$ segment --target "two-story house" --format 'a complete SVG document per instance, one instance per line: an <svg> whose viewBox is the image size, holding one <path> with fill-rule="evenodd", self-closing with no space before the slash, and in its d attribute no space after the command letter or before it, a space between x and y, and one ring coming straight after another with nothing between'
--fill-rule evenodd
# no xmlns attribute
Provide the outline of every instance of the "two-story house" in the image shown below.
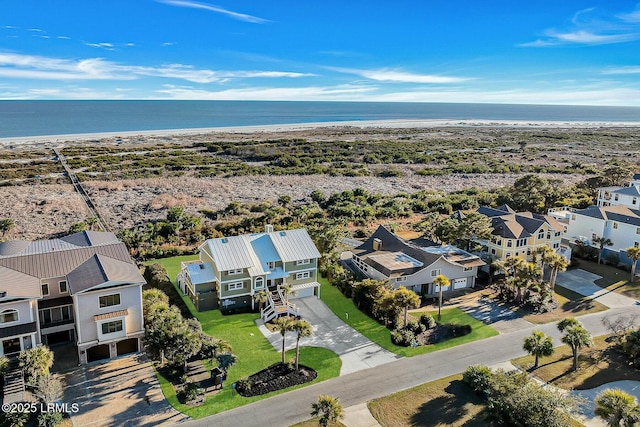
<svg viewBox="0 0 640 427"><path fill-rule="evenodd" d="M570 249L561 243L564 227L557 219L551 216L527 212L516 212L507 205L496 208L482 206L476 211L490 218L493 230L490 239L478 239L477 241L482 247L481 253L489 260L503 260L512 256L527 259L536 248L546 245L570 260Z"/></svg>
<svg viewBox="0 0 640 427"><path fill-rule="evenodd" d="M266 225L266 232L206 240L199 248L199 261L183 264L177 279L181 291L189 296L199 311L217 308L224 310L254 308L255 304L254 294L264 290L269 297L262 314L266 321L282 313L297 314L297 308L288 302L289 298L280 287L284 284L289 284L294 292L290 298L309 296L320 293L320 285L317 280L317 267L320 254L305 229L274 231L272 226Z"/></svg>
<svg viewBox="0 0 640 427"><path fill-rule="evenodd" d="M379 226L371 237L352 251L352 260L354 265L366 276L373 279L387 281L395 287L403 286L421 295L432 296L439 292L439 287L432 282L439 275L445 275L450 281L451 285L443 288L443 292L463 288L472 288L475 284L478 268L486 264L479 257L452 246L424 246L402 239L383 226Z"/></svg>
<svg viewBox="0 0 640 427"><path fill-rule="evenodd" d="M598 188L597 201L597 207L622 205L632 209L640 209L640 174L635 174L632 180L625 186L620 186L604 187Z"/></svg>
<svg viewBox="0 0 640 427"><path fill-rule="evenodd" d="M612 245L603 247L603 256L605 257L609 254L617 255L621 263L630 265L631 261L626 255L625 248L640 246L640 210L632 209L623 205L610 205L608 206L593 206L583 209L572 210L568 215L568 221L566 239L571 242L580 241L585 244L599 249L599 245L594 243L594 239L602 237L611 241Z"/></svg>
<svg viewBox="0 0 640 427"><path fill-rule="evenodd" d="M0 354L13 354L41 343L51 345L64 342L72 342L77 346L80 364L113 357L142 350L143 325L141 288L145 281L138 269L132 262L126 246L112 233L85 231L57 239L33 241L12 241L0 243L0 335L2 342Z"/></svg>

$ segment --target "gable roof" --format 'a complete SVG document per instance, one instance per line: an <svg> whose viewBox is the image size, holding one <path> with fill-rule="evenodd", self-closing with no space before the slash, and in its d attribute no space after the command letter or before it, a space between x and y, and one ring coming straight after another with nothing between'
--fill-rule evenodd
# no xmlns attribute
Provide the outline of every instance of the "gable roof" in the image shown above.
<svg viewBox="0 0 640 427"><path fill-rule="evenodd" d="M637 186L633 185L635 186L624 187L611 191L613 193L624 195L636 196L640 196L640 191Z"/></svg>
<svg viewBox="0 0 640 427"><path fill-rule="evenodd" d="M81 232L60 239L42 240L31 242L20 241L14 242L4 242L0 247L0 287L12 289L12 293L19 292L21 283L40 283L41 279L66 277L71 294L87 289L100 277L114 282L145 283L137 268L133 265L126 245L118 240L113 233ZM36 296L42 296L39 289ZM72 287L70 277L74 277ZM82 274L75 272L79 268Z"/></svg>
<svg viewBox="0 0 640 427"><path fill-rule="evenodd" d="M492 234L505 238L512 239L517 239L529 237L535 234L544 224L548 224L551 229L557 232L563 230L563 226L554 218L550 216L529 212L522 212L514 213L512 209L506 204L497 209L482 206L477 209L477 212L483 214L491 219L493 230Z"/></svg>
<svg viewBox="0 0 640 427"><path fill-rule="evenodd" d="M371 237L361 245L351 251L365 262L388 277L392 275L413 274L431 265L440 259L444 259L451 263L464 267L473 266L468 263L472 260L479 260L481 266L485 264L477 257L452 246L420 247L397 236L381 224ZM380 240L381 246L375 241ZM465 262L461 262L464 258Z"/></svg>
<svg viewBox="0 0 640 427"><path fill-rule="evenodd" d="M67 281L71 294L82 292L103 284L143 283L145 282L138 269L130 262L126 262L98 254L95 254L76 268L67 275Z"/></svg>
<svg viewBox="0 0 640 427"><path fill-rule="evenodd" d="M296 229L227 237L207 240L201 247L209 252L219 271L249 268L252 275L263 274L269 271L267 262L279 261L288 262L305 259L315 259L321 257L319 252L305 229Z"/></svg>

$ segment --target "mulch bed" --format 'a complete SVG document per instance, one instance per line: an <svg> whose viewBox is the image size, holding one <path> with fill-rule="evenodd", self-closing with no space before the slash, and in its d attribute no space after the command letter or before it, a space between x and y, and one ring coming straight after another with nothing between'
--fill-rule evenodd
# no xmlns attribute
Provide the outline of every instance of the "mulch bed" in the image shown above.
<svg viewBox="0 0 640 427"><path fill-rule="evenodd" d="M308 366L299 365L299 370L295 371L295 367L291 368L286 364L276 363L250 376L248 380L250 387L246 387L243 382L238 382L236 390L240 395L247 397L256 396L294 386L312 381L317 378L317 372Z"/></svg>

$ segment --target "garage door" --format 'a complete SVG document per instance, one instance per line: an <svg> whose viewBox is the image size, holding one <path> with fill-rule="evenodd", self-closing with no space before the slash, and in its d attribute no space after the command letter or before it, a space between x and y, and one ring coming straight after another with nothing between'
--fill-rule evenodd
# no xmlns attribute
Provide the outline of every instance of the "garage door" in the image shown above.
<svg viewBox="0 0 640 427"><path fill-rule="evenodd" d="M438 285L434 285L434 293L438 293L440 291L440 287ZM444 286L443 288L443 292L450 290L450 286Z"/></svg>
<svg viewBox="0 0 640 427"><path fill-rule="evenodd" d="M309 287L311 288L304 288L297 291L296 297L301 298L311 296L315 295L314 294L314 287Z"/></svg>
<svg viewBox="0 0 640 427"><path fill-rule="evenodd" d="M454 289L456 289L465 288L467 285L467 278L459 278L461 279L456 279L453 281L453 285Z"/></svg>
<svg viewBox="0 0 640 427"><path fill-rule="evenodd" d="M138 352L138 338L130 338L117 343L117 355L120 356L126 354Z"/></svg>
<svg viewBox="0 0 640 427"><path fill-rule="evenodd" d="M87 361L92 362L96 361L110 358L109 346L105 344L99 345L87 349Z"/></svg>

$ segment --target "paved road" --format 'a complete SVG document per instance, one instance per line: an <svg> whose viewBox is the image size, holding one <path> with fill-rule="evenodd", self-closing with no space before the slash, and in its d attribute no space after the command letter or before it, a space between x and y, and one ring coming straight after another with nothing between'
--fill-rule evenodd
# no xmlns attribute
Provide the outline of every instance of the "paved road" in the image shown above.
<svg viewBox="0 0 640 427"><path fill-rule="evenodd" d="M300 309L301 317L313 324L313 336L306 338L300 339L300 346L311 346L328 348L340 356L342 363L340 375L344 375L395 361L401 357L382 348L365 337L340 319L317 297L313 296L293 300ZM259 328L277 351L281 351L282 337L280 333L272 333L265 327L259 324ZM295 333L287 333L286 349L295 348Z"/></svg>
<svg viewBox="0 0 640 427"><path fill-rule="evenodd" d="M321 394L327 394L339 397L344 407L349 407L447 376L462 372L469 365L478 364L493 365L524 355L522 348L523 338L531 333L531 329L539 329L553 337L556 343L560 342L560 335L554 323L544 325L539 325L440 351L410 358L404 358L377 368L368 369L335 378L324 382L259 401L255 403L198 420L194 420L181 423L184 427L227 426L288 426L309 419L310 405ZM634 306L612 309L602 312L581 316L580 320L593 335L601 335L608 332L600 320L606 316L613 318L630 313L640 315L640 306Z"/></svg>

